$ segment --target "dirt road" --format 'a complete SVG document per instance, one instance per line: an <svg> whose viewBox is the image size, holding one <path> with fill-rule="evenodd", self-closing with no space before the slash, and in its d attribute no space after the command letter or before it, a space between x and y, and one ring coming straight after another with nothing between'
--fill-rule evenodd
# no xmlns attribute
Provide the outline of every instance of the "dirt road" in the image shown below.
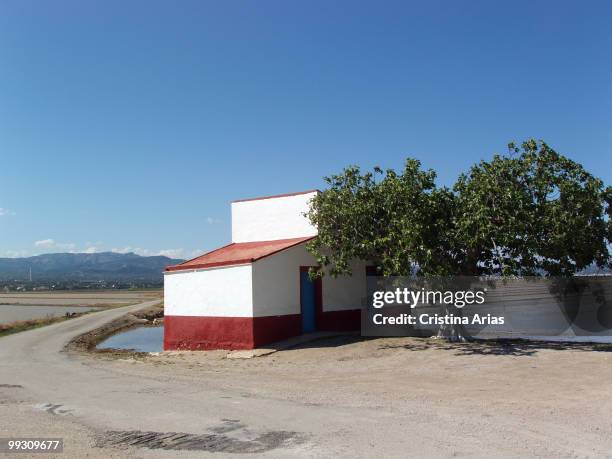
<svg viewBox="0 0 612 459"><path fill-rule="evenodd" d="M564 350L539 348L503 349L473 346L460 348L407 339L329 341L246 361L227 361L221 352L172 354L140 360L116 360L70 355L60 351L71 338L124 314L156 303L152 301L133 306L98 312L77 319L0 339L0 436L60 436L65 438L65 457L182 457L256 454L271 457L533 457L612 457L612 366L611 353L587 349Z"/></svg>

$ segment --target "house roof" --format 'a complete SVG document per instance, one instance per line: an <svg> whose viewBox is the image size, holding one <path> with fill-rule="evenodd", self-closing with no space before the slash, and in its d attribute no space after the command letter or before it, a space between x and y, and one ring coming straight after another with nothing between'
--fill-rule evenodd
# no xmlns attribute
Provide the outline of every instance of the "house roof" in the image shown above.
<svg viewBox="0 0 612 459"><path fill-rule="evenodd" d="M237 243L232 243L228 245L212 251L195 258L176 265L166 267L165 271L175 271L208 268L223 266L243 264L248 264L281 251L300 244L314 238L314 236L286 239L267 241L260 241Z"/></svg>
<svg viewBox="0 0 612 459"><path fill-rule="evenodd" d="M271 199L294 196L313 193L321 191L317 189L313 189L309 190L283 194L264 196L254 198L240 199L232 201L232 203L236 203L252 201Z"/></svg>

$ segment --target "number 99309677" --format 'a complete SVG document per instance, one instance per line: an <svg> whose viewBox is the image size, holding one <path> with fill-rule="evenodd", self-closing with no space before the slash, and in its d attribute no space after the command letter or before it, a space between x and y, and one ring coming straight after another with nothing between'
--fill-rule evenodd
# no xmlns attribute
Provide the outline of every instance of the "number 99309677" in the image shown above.
<svg viewBox="0 0 612 459"><path fill-rule="evenodd" d="M21 452L28 453L59 453L63 452L63 439L59 438L34 438L25 437L21 438L0 438L0 452L7 453L17 453Z"/></svg>

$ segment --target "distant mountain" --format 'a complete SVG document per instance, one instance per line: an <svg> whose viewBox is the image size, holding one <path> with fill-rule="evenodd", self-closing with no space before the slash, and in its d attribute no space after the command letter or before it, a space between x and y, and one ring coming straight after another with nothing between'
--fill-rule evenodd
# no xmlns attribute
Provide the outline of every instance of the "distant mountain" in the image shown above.
<svg viewBox="0 0 612 459"><path fill-rule="evenodd" d="M123 254L111 252L103 252L101 253L59 253L47 254L24 258L0 258L0 281L17 280L28 280L31 268L32 280L63 281L132 281L138 280L155 281L162 281L162 273L165 267L185 260L173 259L163 256L142 256L132 253Z"/></svg>

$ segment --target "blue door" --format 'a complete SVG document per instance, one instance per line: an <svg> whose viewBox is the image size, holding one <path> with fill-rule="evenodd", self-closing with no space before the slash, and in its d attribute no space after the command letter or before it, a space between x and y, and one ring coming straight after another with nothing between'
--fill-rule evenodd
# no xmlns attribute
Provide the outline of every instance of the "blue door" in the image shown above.
<svg viewBox="0 0 612 459"><path fill-rule="evenodd" d="M316 305L315 284L310 280L308 271L300 271L300 287L302 322L302 332L305 333L314 332L316 329Z"/></svg>

